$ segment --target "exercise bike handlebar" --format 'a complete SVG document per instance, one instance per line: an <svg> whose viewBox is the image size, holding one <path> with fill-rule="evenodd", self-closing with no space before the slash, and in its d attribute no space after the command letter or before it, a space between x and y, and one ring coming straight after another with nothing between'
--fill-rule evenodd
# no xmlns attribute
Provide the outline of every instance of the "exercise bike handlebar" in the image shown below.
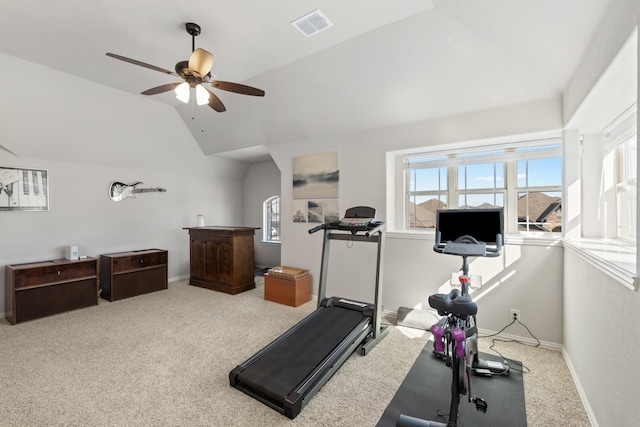
<svg viewBox="0 0 640 427"><path fill-rule="evenodd" d="M503 234L496 234L496 246L488 246L485 242L479 241L472 236L468 235L464 235L459 237L452 242L450 240L443 248L439 244L439 235L435 245L434 246L434 251L451 255L468 256L496 257L500 256L503 245Z"/></svg>
<svg viewBox="0 0 640 427"><path fill-rule="evenodd" d="M496 237L496 246L494 247L487 247L486 250L485 256L488 257L495 257L500 256L503 245L503 235L501 234L497 234Z"/></svg>

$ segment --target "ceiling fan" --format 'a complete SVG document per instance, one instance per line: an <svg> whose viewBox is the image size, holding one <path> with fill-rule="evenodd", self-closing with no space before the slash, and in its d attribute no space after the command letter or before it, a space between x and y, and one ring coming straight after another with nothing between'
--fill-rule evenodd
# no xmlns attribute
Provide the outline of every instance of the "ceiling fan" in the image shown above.
<svg viewBox="0 0 640 427"><path fill-rule="evenodd" d="M142 95L154 95L174 90L178 99L185 103L189 102L191 88L195 89L197 105L208 105L217 112L225 112L226 108L220 99L210 90L203 85L208 84L214 88L240 94L256 96L264 96L265 92L260 89L236 83L216 80L211 80L211 70L213 63L213 54L203 49L195 49L195 37L199 35L201 31L200 25L193 23L186 23L186 32L192 36L192 53L188 61L180 61L175 66L175 72L136 60L112 53L105 53L110 57L177 77L181 77L185 81L166 84L143 91Z"/></svg>

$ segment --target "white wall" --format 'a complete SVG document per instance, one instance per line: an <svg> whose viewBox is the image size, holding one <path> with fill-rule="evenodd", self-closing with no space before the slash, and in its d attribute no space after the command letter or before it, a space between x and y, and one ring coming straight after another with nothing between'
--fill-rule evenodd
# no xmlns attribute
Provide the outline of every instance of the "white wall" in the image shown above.
<svg viewBox="0 0 640 427"><path fill-rule="evenodd" d="M189 277L188 233L182 227L195 226L197 214L204 214L207 225L242 225L244 175L248 164L204 156L172 107L98 85L4 55L1 75L6 82L15 78L10 69L19 69L29 76L46 76L47 84L38 86L39 91L23 90L24 85L4 85L0 110L0 146L9 147L17 156L0 147L0 166L48 169L50 208L47 212L0 212L0 317L5 310L5 265L62 258L64 245L79 245L80 254L91 256L117 251L148 248L160 248L169 250L169 278ZM167 192L138 194L136 198L113 203L106 194L112 180L127 182L144 181L144 187L164 187Z"/></svg>
<svg viewBox="0 0 640 427"><path fill-rule="evenodd" d="M245 176L243 188L244 208L244 226L262 228L256 231L254 242L255 265L258 267L272 267L281 265L280 244L272 243L265 243L262 241L263 213L263 202L270 197L280 194L280 183L281 181L280 172L273 160L263 162L255 163L249 167Z"/></svg>
<svg viewBox="0 0 640 427"><path fill-rule="evenodd" d="M505 245L502 256L495 258L477 258L468 260L471 275L481 275L483 285L480 290L472 290L472 297L479 307L478 324L481 329L497 331L510 322L510 309L520 309L521 319L538 339L550 343L561 344L563 340L562 331L562 311L563 293L562 289L563 249L559 243L551 246L530 243ZM435 292L448 293L451 273L458 273L463 262L460 257L443 255L433 251L434 238L418 239L409 239L394 236L387 238L387 255L385 267L384 300L386 309L396 309L399 305L429 309L427 297ZM520 326L515 325L505 332L531 339L530 335Z"/></svg>
<svg viewBox="0 0 640 427"><path fill-rule="evenodd" d="M609 66L632 31L638 23L640 4L637 0L616 0L611 2L601 24L594 34L587 50L573 77L569 86L564 92L563 115L566 123L575 116L585 105L585 101Z"/></svg>
<svg viewBox="0 0 640 427"><path fill-rule="evenodd" d="M640 333L637 327L640 317L640 295L596 267L575 250L566 248L564 258L564 317L563 328L565 354L594 426L618 426L637 425L640 414L637 399L640 394L640 373L634 367ZM635 75L631 73L631 79L635 79L635 90L620 92L620 82L625 83L627 73L631 71L628 65L622 72L623 77L612 78L609 73L619 62L616 58L635 27L640 21L640 3L635 0L621 0L612 3L566 93L564 103L565 121L584 135L581 173L582 205L582 237L610 237L616 233L609 218L612 211L601 208L613 201L611 184L602 177L603 140L597 131L610 122L634 101L638 100L637 38L634 56Z"/></svg>
<svg viewBox="0 0 640 427"><path fill-rule="evenodd" d="M340 174L339 202L341 215L350 206L367 205L377 209L379 219L385 220L394 206L386 204L394 198L387 195L387 153L404 149L554 130L562 128L560 99L548 99L535 102L440 119L335 138L269 146L270 151L282 174L282 262L287 265L309 269L313 275L314 294L317 290L322 246L322 233L309 235L310 224L292 223L292 158L297 156L338 150ZM539 339L558 344L562 342L562 250L555 247L523 245L508 247L504 256L496 260L480 260L472 265L472 274L484 274L488 291L478 301L480 309L479 322L482 328L497 331L509 322L509 308L518 308ZM387 237L384 257L383 296L384 310L395 311L400 306L413 307L422 303L460 267L458 258L435 254L432 249L433 241L417 240L395 234ZM359 248L334 240L331 245L327 294L372 301L375 276L375 248ZM510 276L499 272L502 264L512 271L523 273ZM515 330L514 334L526 336L525 332Z"/></svg>
<svg viewBox="0 0 640 427"><path fill-rule="evenodd" d="M0 149L0 162L2 166L48 169L49 178L50 210L46 212L0 212L0 225L3 243L0 248L0 308L4 308L4 265L62 258L64 246L72 244L79 246L80 254L97 257L102 253L149 248L160 248L169 250L169 263L168 274L170 278L189 277L189 248L187 231L183 227L195 226L197 214L203 214L208 225L242 225L236 220L242 216L243 206L241 197L243 180L242 167L233 162L202 157L186 170L116 168L107 166L28 159L15 157ZM112 202L106 194L111 180L130 182L140 180L153 186L167 188L165 193L139 193L135 199L126 199L120 202Z"/></svg>
<svg viewBox="0 0 640 427"><path fill-rule="evenodd" d="M574 372L577 376L583 395L587 400L590 412L596 418L598 426L628 426L637 425L640 418L640 409L636 403L640 394L640 372L635 365L640 339L640 330L637 326L640 321L640 295L630 290L570 250L565 250L564 295L564 346Z"/></svg>

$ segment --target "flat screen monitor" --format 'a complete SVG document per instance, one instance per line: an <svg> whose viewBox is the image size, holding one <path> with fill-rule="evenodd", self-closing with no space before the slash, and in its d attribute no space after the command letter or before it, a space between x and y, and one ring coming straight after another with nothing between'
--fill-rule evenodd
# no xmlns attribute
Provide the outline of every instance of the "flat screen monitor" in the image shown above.
<svg viewBox="0 0 640 427"><path fill-rule="evenodd" d="M438 210L436 213L436 246L443 246L449 241L454 241L458 238L465 235L471 236L480 242L484 242L488 246L502 246L503 238L503 208L487 208L485 209L460 209ZM500 235L500 242L497 242L497 235Z"/></svg>

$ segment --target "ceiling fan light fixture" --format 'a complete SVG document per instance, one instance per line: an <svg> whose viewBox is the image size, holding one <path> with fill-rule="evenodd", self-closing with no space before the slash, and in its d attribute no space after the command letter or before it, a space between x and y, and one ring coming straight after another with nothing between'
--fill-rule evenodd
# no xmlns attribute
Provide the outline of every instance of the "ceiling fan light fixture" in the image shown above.
<svg viewBox="0 0 640 427"><path fill-rule="evenodd" d="M205 105L209 103L209 99L210 95L209 93L202 85L198 84L195 89L196 93L196 101L199 106Z"/></svg>
<svg viewBox="0 0 640 427"><path fill-rule="evenodd" d="M177 99L184 103L188 103L190 94L190 87L188 83L187 82L183 82L175 88L174 93L175 91L176 97Z"/></svg>
<svg viewBox="0 0 640 427"><path fill-rule="evenodd" d="M179 61L175 66L175 72L134 59L108 52L106 55L125 62L173 76L182 78L184 82L175 82L154 87L141 92L142 95L154 95L174 91L177 99L186 104L192 99L201 106L206 104L216 112L223 112L227 110L217 95L202 84L208 84L217 89L239 94L263 97L265 93L263 90L241 84L224 81L212 80L211 68L213 63L213 54L203 49L195 49L195 37L199 35L201 31L200 26L194 23L185 23L186 32L192 37L192 53L188 61ZM195 89L195 99L191 98L191 88Z"/></svg>
<svg viewBox="0 0 640 427"><path fill-rule="evenodd" d="M206 76L210 71L212 67L213 63L213 55L209 52L200 48L196 48L192 53L189 59L188 64L189 69L200 77Z"/></svg>

